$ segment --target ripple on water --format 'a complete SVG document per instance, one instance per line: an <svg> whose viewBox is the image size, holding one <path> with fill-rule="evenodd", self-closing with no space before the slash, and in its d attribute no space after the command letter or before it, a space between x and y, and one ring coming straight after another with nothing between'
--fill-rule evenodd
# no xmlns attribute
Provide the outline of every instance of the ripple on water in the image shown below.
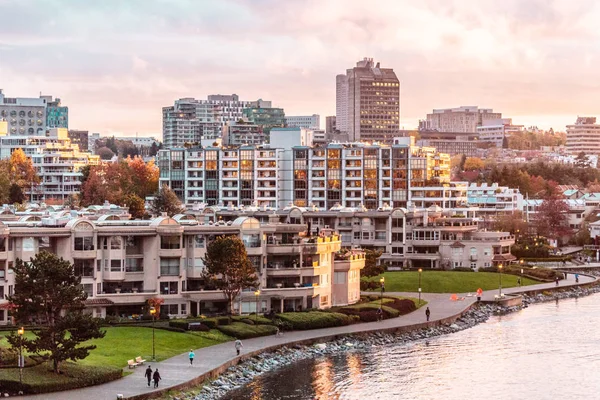
<svg viewBox="0 0 600 400"><path fill-rule="evenodd" d="M598 374L600 363L600 294L586 297L533 305L523 311L499 317L491 317L487 323L449 335L408 343L376 347L364 352L354 352L302 361L259 377L250 384L227 395L224 399L241 400L368 399L442 399L446 400L485 399L600 399L600 380Z"/></svg>

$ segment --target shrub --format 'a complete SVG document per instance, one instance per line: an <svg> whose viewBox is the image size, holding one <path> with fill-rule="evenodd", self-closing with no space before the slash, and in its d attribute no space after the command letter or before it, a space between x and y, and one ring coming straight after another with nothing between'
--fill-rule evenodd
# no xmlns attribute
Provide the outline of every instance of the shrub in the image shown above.
<svg viewBox="0 0 600 400"><path fill-rule="evenodd" d="M385 307L386 306L395 310L399 312L399 315L404 315L416 310L417 308L413 300L406 299L399 299L395 298L394 301L385 303Z"/></svg>
<svg viewBox="0 0 600 400"><path fill-rule="evenodd" d="M304 330L324 328L349 325L356 320L344 314L333 312L326 312L312 311L310 312L299 312L283 313L278 315L277 318L288 324L294 330Z"/></svg>
<svg viewBox="0 0 600 400"><path fill-rule="evenodd" d="M229 317L219 317L221 318L217 318L217 325L219 326L223 326L231 324L229 323L231 322Z"/></svg>
<svg viewBox="0 0 600 400"><path fill-rule="evenodd" d="M255 322L252 320L248 318L244 318L240 320L240 321L249 325L255 325Z"/></svg>
<svg viewBox="0 0 600 400"><path fill-rule="evenodd" d="M361 279L360 286L360 290L363 291L367 291L379 288L380 287L378 283L374 281L362 281Z"/></svg>
<svg viewBox="0 0 600 400"><path fill-rule="evenodd" d="M169 321L169 327L174 328L180 329L184 331L188 330L189 329L188 325L189 323L188 321L176 320L173 320Z"/></svg>
<svg viewBox="0 0 600 400"><path fill-rule="evenodd" d="M16 366L18 362L18 350L13 348L8 348L0 347L0 366L14 365Z"/></svg>
<svg viewBox="0 0 600 400"><path fill-rule="evenodd" d="M456 267L452 269L451 270L451 271L460 272L473 272L473 269L466 267Z"/></svg>
<svg viewBox="0 0 600 400"><path fill-rule="evenodd" d="M200 321L210 329L213 329L217 328L218 324L217 320L216 319L208 318L207 319L203 319Z"/></svg>
<svg viewBox="0 0 600 400"><path fill-rule="evenodd" d="M218 326L218 330L227 335L233 337L240 339L246 339L263 336L272 335L277 332L277 327L270 325L249 325L242 322L235 322L228 325L222 326Z"/></svg>

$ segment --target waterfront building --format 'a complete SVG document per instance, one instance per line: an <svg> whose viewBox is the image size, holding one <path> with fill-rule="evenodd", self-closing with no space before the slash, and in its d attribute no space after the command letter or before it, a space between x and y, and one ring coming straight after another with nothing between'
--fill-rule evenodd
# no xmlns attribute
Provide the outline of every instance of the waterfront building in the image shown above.
<svg viewBox="0 0 600 400"><path fill-rule="evenodd" d="M317 113L309 116L285 116L285 120L286 126L291 127L296 127L309 129L316 130L320 130L320 117Z"/></svg>
<svg viewBox="0 0 600 400"><path fill-rule="evenodd" d="M214 147L162 150L158 154L158 163L160 171L160 183L169 185L186 204L205 203L211 205L230 204L234 206L263 205L276 208L284 207L290 202L297 206L305 207L311 205L328 209L338 204L347 207L358 207L362 205L369 209L376 209L387 204L397 207L409 205L411 188L422 188L444 184L450 181L450 157L431 148L414 146L409 138L399 138L391 145L356 143L330 143L324 146L313 146L313 132L298 128L282 128L271 131L271 142L270 146Z"/></svg>
<svg viewBox="0 0 600 400"><path fill-rule="evenodd" d="M79 146L71 142L66 128L54 128L48 130L44 136L4 136L0 136L0 159L8 158L15 149L22 149L31 160L41 181L38 185L34 185L25 191L29 199L36 202L41 201L62 203L70 195L80 192L82 175L81 170L84 166L100 164L99 155L93 155L86 151L80 151Z"/></svg>
<svg viewBox="0 0 600 400"><path fill-rule="evenodd" d="M586 154L600 154L600 124L596 124L596 117L578 117L574 125L567 125L567 131L566 148L567 152L573 155L577 155L582 152Z"/></svg>
<svg viewBox="0 0 600 400"><path fill-rule="evenodd" d="M348 134L350 141L385 141L398 136L400 108L399 104L399 81L392 68L381 68L379 62L375 63L372 58L365 58L361 61L357 62L356 67L347 70L345 75L337 75L336 80L336 123L338 131Z"/></svg>
<svg viewBox="0 0 600 400"><path fill-rule="evenodd" d="M463 106L456 108L438 109L434 109L432 113L428 114L426 121L421 121L421 127L427 130L436 130L446 132L460 132L477 133L477 126L482 126L488 120L497 120L502 118L502 114L489 109L481 109L476 106Z"/></svg>
<svg viewBox="0 0 600 400"><path fill-rule="evenodd" d="M260 293L258 299L253 290L242 291L232 304L236 313L296 311L313 308L322 309L356 303L360 297L360 271L364 266L364 253L360 251L339 253L341 246L340 236L330 230L312 236L306 232L307 226L284 216L261 222L252 217L242 216L231 221L215 220L211 207L199 215L158 216L150 220L129 220L128 210L110 204L76 211L49 207L19 212L5 205L0 218L0 326L11 322L6 295L13 294L15 281L11 268L17 258L28 259L43 250L51 252L74 264L75 273L82 277L82 286L88 295L86 311L97 317L142 314L149 298L162 297L161 313L173 317L221 314L228 310L222 291L216 290L204 279L204 259L207 246L217 237L223 235L236 235L244 242L250 260L256 268Z"/></svg>

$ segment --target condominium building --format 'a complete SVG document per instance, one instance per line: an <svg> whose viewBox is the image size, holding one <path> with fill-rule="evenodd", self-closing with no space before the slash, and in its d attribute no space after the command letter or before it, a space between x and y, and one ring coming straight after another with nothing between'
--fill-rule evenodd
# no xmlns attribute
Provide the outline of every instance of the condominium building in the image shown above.
<svg viewBox="0 0 600 400"><path fill-rule="evenodd" d="M288 127L296 127L309 129L316 130L320 130L320 117L317 113L309 116L285 116L285 122Z"/></svg>
<svg viewBox="0 0 600 400"><path fill-rule="evenodd" d="M260 99L256 102L251 102L249 107L244 109L243 114L245 119L254 124L259 126L266 135L266 139L268 142L270 131L275 128L281 128L285 127L286 122L284 109L280 108L271 107L271 102L266 102Z"/></svg>
<svg viewBox="0 0 600 400"><path fill-rule="evenodd" d="M342 248L369 249L383 252L380 261L389 264L391 269L410 268L443 268L448 269L462 267L475 269L509 263L516 258L509 252L516 239L508 232L490 232L479 229L477 218L456 212L448 212L435 205L424 209L414 207L404 208L385 207L375 210L360 208L337 207L330 210L318 210L313 207L306 208L289 206L282 210L269 210L254 208L243 209L210 207L198 212L225 221L232 221L242 215L251 216L261 221L278 219L282 222L287 221L306 224L312 233L333 230L340 233Z"/></svg>
<svg viewBox="0 0 600 400"><path fill-rule="evenodd" d="M264 144L266 140L266 136L263 130L262 126L251 123L249 122L240 121L236 122L227 122L223 128L222 141L224 145L238 146L243 145L260 145Z"/></svg>
<svg viewBox="0 0 600 400"><path fill-rule="evenodd" d="M488 120L497 120L502 118L502 114L495 112L491 109L481 109L476 106L462 106L457 108L439 109L434 109L432 113L427 114L427 120L422 122L422 126L428 130L435 130L447 132L468 132L473 133L477 132L477 127L483 125Z"/></svg>
<svg viewBox="0 0 600 400"><path fill-rule="evenodd" d="M41 180L39 184L33 186L26 191L29 198L33 201L58 202L62 203L69 195L80 192L82 175L81 170L85 165L96 165L100 163L99 155L93 155L86 151L80 151L79 146L72 143L65 128L54 128L49 130L45 136L0 136L0 159L8 158L15 149L22 149L28 157L30 157L38 175Z"/></svg>
<svg viewBox="0 0 600 400"><path fill-rule="evenodd" d="M574 125L567 125L566 149L571 154L576 155L582 152L589 154L600 154L600 124L596 124L596 117L578 117Z"/></svg>
<svg viewBox="0 0 600 400"><path fill-rule="evenodd" d="M398 207L410 204L409 189L447 183L450 178L450 157L446 154L439 153L433 148L424 148L413 146L408 138L400 138L393 145L373 145L362 143L331 143L324 146L312 146L312 132L296 128L273 129L270 146L243 146L238 148L214 147L162 150L158 155L161 184L168 184L186 204L202 203L241 206L256 205L281 208L291 203L303 207L311 205L328 209L338 204L347 207L357 207L363 205L371 210L387 204Z"/></svg>
<svg viewBox="0 0 600 400"><path fill-rule="evenodd" d="M477 207L479 217L495 216L501 214L510 214L523 210L524 199L518 188L511 188L504 186L500 186L496 183L489 185L485 183L480 184L472 183L467 187L467 204L471 207Z"/></svg>
<svg viewBox="0 0 600 400"><path fill-rule="evenodd" d="M72 144L77 144L80 150L84 151L88 151L89 147L89 131L85 130L80 130L68 129L68 136L71 140Z"/></svg>
<svg viewBox="0 0 600 400"><path fill-rule="evenodd" d="M22 214L5 207L2 212L0 226L0 325L11 324L10 309L4 295L13 295L15 282L12 266L17 258L28 260L42 250L51 252L74 264L75 273L82 278L81 285L88 295L86 310L95 316L144 314L149 298L161 297L164 301L161 307L161 314L180 317L227 313L227 306L223 292L215 289L205 278L204 258L207 246L218 236L238 236L244 243L250 260L256 268L260 296L256 297L254 290L241 292L232 304L236 313L295 311L310 308L324 309L357 302L360 297L360 269L364 267L364 253L357 251L340 254L341 244L339 235L324 230L317 237L306 233L307 226L294 221L276 219L262 223L253 217L241 216L232 221L219 221L208 215L178 215L172 218L162 216L149 220L130 220L127 211L115 206L96 206L80 211L29 210Z"/></svg>
<svg viewBox="0 0 600 400"><path fill-rule="evenodd" d="M398 136L400 108L399 104L399 81L392 68L381 68L379 62L375 63L372 58L365 58L361 61L357 62L356 67L347 70L345 75L337 75L336 80L336 120L337 128L340 132L349 134L349 141L385 141Z"/></svg>
<svg viewBox="0 0 600 400"><path fill-rule="evenodd" d="M68 128L68 107L61 105L61 101L59 98L53 99L52 96L39 96L46 101L46 124L47 128Z"/></svg>
<svg viewBox="0 0 600 400"><path fill-rule="evenodd" d="M38 98L11 98L5 96L2 89L0 89L0 120L4 120L8 121L9 129L8 134L13 135L40 135L44 133L47 128L68 128L68 107L61 106L60 99L53 100L53 96L48 96L42 95Z"/></svg>

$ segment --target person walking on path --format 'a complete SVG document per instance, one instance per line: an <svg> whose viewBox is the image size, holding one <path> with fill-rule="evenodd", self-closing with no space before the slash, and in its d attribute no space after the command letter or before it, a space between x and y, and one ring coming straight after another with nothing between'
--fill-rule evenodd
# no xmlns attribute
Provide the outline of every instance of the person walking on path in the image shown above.
<svg viewBox="0 0 600 400"><path fill-rule="evenodd" d="M241 340L237 339L235 341L235 348L237 352L237 355L240 355L241 348L243 348L243 344L242 344Z"/></svg>
<svg viewBox="0 0 600 400"><path fill-rule="evenodd" d="M152 377L152 370L150 364L145 371L145 376L147 379L148 386L149 388L151 383Z"/></svg>
<svg viewBox="0 0 600 400"><path fill-rule="evenodd" d="M428 321L430 320L430 315L431 313L429 307L427 307L425 313L427 322Z"/></svg>
<svg viewBox="0 0 600 400"><path fill-rule="evenodd" d="M157 367L157 369L154 371L153 376L154 384L154 388L158 388L159 381L161 380L161 377Z"/></svg>
<svg viewBox="0 0 600 400"><path fill-rule="evenodd" d="M559 284L559 280L558 275L555 279L556 285L557 287Z"/></svg>
<svg viewBox="0 0 600 400"><path fill-rule="evenodd" d="M383 319L383 311L381 307L379 309L378 307L377 314L377 319L378 321L382 321Z"/></svg>
<svg viewBox="0 0 600 400"><path fill-rule="evenodd" d="M575 275L575 279L576 283L579 283L579 275L577 272Z"/></svg>
<svg viewBox="0 0 600 400"><path fill-rule="evenodd" d="M191 365L193 365L193 361L194 361L195 354L192 349L191 349L189 353L190 366Z"/></svg>

